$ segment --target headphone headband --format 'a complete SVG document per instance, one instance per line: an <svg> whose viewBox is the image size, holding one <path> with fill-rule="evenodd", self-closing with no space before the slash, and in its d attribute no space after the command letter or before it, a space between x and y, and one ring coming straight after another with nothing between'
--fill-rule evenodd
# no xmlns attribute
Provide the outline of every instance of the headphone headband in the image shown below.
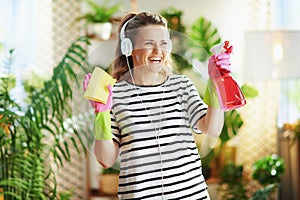
<svg viewBox="0 0 300 200"><path fill-rule="evenodd" d="M127 26L127 24L130 23L128 22L132 20L130 19L124 23L120 31L120 38L121 40L125 38L125 30Z"/></svg>

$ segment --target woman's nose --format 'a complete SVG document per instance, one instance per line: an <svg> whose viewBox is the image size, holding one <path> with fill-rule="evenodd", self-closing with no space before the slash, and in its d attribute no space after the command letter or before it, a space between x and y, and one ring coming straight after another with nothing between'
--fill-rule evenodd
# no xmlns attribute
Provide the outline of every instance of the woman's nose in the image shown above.
<svg viewBox="0 0 300 200"><path fill-rule="evenodd" d="M156 52L162 52L162 50L160 46L158 45L160 44L155 43L153 47L153 51Z"/></svg>

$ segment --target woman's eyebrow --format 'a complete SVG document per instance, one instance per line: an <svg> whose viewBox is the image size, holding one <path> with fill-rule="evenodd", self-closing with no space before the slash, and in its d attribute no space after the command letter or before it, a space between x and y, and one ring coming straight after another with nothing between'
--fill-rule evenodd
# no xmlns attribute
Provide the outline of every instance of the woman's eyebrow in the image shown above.
<svg viewBox="0 0 300 200"><path fill-rule="evenodd" d="M152 41L152 42L156 40L150 39L144 39L144 41ZM167 41L166 39L161 39L160 42Z"/></svg>

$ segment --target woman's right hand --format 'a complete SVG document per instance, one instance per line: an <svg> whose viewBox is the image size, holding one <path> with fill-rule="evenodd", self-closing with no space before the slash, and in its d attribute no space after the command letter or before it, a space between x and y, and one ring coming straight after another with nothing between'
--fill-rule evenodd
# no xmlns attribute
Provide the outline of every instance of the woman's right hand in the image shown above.
<svg viewBox="0 0 300 200"><path fill-rule="evenodd" d="M230 58L230 54L225 52L226 53L216 54L212 55L209 59L208 68L208 73L210 77L210 78L214 79L214 78L222 76L227 73L231 73L231 69L230 64L231 66Z"/></svg>
<svg viewBox="0 0 300 200"><path fill-rule="evenodd" d="M110 85L108 85L108 89L109 95L107 101L107 103L105 104L98 102L90 100L89 101L91 106L94 108L96 114L97 113L107 111L111 109L112 105L112 86ZM89 73L85 75L83 85L84 91L86 91L87 87L92 75L93 74Z"/></svg>
<svg viewBox="0 0 300 200"><path fill-rule="evenodd" d="M111 129L110 112L107 110L110 110L112 106L112 86L108 85L109 96L108 97L107 104L102 103L89 100L90 104L95 110L96 115L94 123L94 139L95 137L94 146L94 152L97 159L100 164L105 168L111 167L117 159L119 154L119 146L112 139L113 137ZM83 85L84 90L85 92L89 82L92 75L91 73L85 75Z"/></svg>

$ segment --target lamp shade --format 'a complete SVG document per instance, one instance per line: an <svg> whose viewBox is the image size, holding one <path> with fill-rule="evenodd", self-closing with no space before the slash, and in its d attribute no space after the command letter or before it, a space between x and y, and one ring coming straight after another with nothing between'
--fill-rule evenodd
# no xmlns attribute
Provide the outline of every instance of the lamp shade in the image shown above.
<svg viewBox="0 0 300 200"><path fill-rule="evenodd" d="M281 79L296 78L300 78L300 31L287 31L282 30L278 31L250 31L245 33L245 61L244 78L247 80L258 80Z"/></svg>

